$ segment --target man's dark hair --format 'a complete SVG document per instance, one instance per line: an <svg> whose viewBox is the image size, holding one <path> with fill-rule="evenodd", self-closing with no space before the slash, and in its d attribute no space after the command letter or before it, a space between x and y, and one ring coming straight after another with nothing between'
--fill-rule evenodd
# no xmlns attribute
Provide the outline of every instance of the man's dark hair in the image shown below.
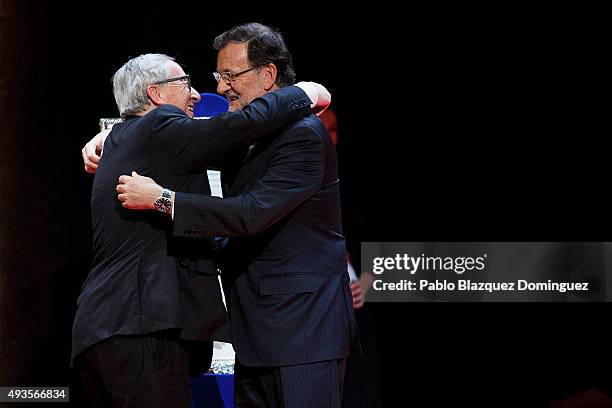
<svg viewBox="0 0 612 408"><path fill-rule="evenodd" d="M247 54L250 65L254 67L259 67L273 62L277 68L277 77L276 82L277 86L282 87L293 85L295 82L295 73L292 66L292 58L286 45L281 33L277 30L259 23L248 23L236 26L216 37L213 44L214 49L218 51L231 43L242 43L247 42Z"/></svg>

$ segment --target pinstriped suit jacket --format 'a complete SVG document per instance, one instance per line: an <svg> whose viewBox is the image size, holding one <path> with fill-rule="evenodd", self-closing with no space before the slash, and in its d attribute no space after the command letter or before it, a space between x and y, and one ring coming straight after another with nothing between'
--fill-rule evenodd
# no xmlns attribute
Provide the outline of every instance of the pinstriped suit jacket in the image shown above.
<svg viewBox="0 0 612 408"><path fill-rule="evenodd" d="M339 186L335 149L323 125L314 115L309 115L256 145L246 158L244 154L234 156L224 168L223 177L226 198L206 197L194 194L176 193L174 227L173 234L180 236L229 236L222 276L225 288L231 288L229 299L234 346L238 360L246 366L285 366L347 357L352 346L359 347L358 337L348 280L345 244L341 229Z"/></svg>

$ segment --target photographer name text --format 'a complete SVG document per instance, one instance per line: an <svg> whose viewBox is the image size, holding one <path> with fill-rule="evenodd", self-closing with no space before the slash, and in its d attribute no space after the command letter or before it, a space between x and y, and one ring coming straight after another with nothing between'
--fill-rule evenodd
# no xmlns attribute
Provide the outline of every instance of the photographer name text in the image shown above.
<svg viewBox="0 0 612 408"><path fill-rule="evenodd" d="M377 291L481 291L491 292L522 291L555 291L563 293L570 291L589 291L589 282L555 282L551 280L543 282L536 282L525 280L519 280L512 282L480 282L469 280L459 280L455 281L443 280L428 280L422 279L415 281L404 279L397 282L385 282L380 279L378 279L373 282L372 288Z"/></svg>

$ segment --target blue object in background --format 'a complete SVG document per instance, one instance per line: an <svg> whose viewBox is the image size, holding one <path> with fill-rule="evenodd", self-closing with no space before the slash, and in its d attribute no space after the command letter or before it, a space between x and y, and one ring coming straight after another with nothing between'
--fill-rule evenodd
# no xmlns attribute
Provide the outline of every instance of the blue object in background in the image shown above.
<svg viewBox="0 0 612 408"><path fill-rule="evenodd" d="M200 93L201 101L194 105L194 117L212 117L224 112L228 111L229 104L226 98L220 95L211 93Z"/></svg>
<svg viewBox="0 0 612 408"><path fill-rule="evenodd" d="M234 374L206 374L199 377L191 378L192 392L192 408L234 408L233 388Z"/></svg>

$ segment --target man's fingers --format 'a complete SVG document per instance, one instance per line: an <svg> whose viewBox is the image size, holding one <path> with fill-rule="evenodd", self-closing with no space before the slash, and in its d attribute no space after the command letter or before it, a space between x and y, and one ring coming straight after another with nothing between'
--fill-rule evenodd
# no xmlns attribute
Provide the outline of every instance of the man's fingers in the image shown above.
<svg viewBox="0 0 612 408"><path fill-rule="evenodd" d="M360 295L361 296L353 296L353 300L352 298L353 303L353 307L356 309L360 308L363 305L364 301L364 296Z"/></svg>
<svg viewBox="0 0 612 408"><path fill-rule="evenodd" d="M94 154L92 155L87 152L86 148L82 148L82 157L84 164L85 171L88 173L96 173L99 161L99 157Z"/></svg>
<svg viewBox="0 0 612 408"><path fill-rule="evenodd" d="M97 153L96 145L90 142L82 149L82 154L84 161L89 161L94 163L97 164L99 163L100 157Z"/></svg>
<svg viewBox="0 0 612 408"><path fill-rule="evenodd" d="M89 160L91 159L87 158L84 161L85 165L92 168L97 169L99 162L94 160Z"/></svg>
<svg viewBox="0 0 612 408"><path fill-rule="evenodd" d="M97 135L84 146L82 150L82 157L85 167L85 171L89 173L95 173L99 164L102 153L104 140L110 131L106 130L101 132Z"/></svg>
<svg viewBox="0 0 612 408"><path fill-rule="evenodd" d="M121 175L118 180L120 184L124 184L131 180L132 178L132 176L125 175Z"/></svg>
<svg viewBox="0 0 612 408"><path fill-rule="evenodd" d="M83 157L85 167L87 172L91 173L95 173L97 171L99 160L92 159L88 157Z"/></svg>
<svg viewBox="0 0 612 408"><path fill-rule="evenodd" d="M123 203L125 204L125 202L127 199L127 194L125 193L123 193L118 195L118 199Z"/></svg>
<svg viewBox="0 0 612 408"><path fill-rule="evenodd" d="M91 152L86 154L86 161L97 164L99 164L100 158L95 152L91 153Z"/></svg>

